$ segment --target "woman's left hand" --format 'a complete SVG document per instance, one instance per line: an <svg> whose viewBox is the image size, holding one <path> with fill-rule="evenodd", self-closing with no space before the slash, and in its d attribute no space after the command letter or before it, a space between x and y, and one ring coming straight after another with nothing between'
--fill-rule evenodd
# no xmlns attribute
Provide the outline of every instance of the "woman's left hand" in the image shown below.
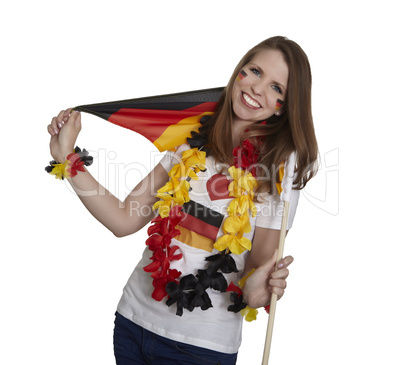
<svg viewBox="0 0 402 365"><path fill-rule="evenodd" d="M247 304L252 308L265 307L270 303L271 295L273 292L277 295L279 300L283 295L287 285L286 280L289 274L288 266L294 261L292 256L287 256L279 261L277 270L275 272L275 266L277 258L278 250L275 250L274 254L266 263L255 270L251 276L247 278L243 291L244 298Z"/></svg>

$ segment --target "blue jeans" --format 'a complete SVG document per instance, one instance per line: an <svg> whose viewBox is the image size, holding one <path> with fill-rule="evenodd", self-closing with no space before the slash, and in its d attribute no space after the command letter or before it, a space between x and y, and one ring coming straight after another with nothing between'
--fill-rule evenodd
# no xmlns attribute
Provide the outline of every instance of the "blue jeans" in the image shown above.
<svg viewBox="0 0 402 365"><path fill-rule="evenodd" d="M162 337L139 326L117 313L116 314L114 333L114 352L117 365L131 365L135 364L152 365L235 365L238 354L229 354L218 352L203 348L178 342Z"/></svg>

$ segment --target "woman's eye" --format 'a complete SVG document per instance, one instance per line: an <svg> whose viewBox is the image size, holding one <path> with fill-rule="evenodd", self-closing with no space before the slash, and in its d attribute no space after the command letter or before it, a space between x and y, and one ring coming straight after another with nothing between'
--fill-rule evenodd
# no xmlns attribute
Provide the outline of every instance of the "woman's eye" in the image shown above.
<svg viewBox="0 0 402 365"><path fill-rule="evenodd" d="M257 69L253 68L251 70L256 76L260 77L261 75L259 71Z"/></svg>
<svg viewBox="0 0 402 365"><path fill-rule="evenodd" d="M280 87L276 85L273 85L272 88L277 92L281 94L282 94L282 91Z"/></svg>

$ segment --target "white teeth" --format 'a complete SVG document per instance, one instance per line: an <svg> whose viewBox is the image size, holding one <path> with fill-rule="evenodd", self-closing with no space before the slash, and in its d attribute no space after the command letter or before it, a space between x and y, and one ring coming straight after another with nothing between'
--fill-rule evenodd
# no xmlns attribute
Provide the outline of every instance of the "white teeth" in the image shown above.
<svg viewBox="0 0 402 365"><path fill-rule="evenodd" d="M261 107L260 104L255 101L248 96L247 94L243 93L242 95L246 102L252 106L257 108Z"/></svg>

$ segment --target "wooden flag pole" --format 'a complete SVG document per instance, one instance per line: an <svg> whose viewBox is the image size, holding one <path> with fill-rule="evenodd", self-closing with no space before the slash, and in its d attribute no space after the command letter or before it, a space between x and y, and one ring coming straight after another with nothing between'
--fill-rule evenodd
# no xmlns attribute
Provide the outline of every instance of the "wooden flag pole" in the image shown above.
<svg viewBox="0 0 402 365"><path fill-rule="evenodd" d="M281 200L284 202L284 210L283 212L281 226L277 260L275 270L277 270L277 266L279 262L283 257L285 237L286 237L288 217L289 213L289 204L293 181L295 165L295 155L293 152L286 162L284 170L284 175L281 183L282 191L280 195ZM268 365L273 331L273 330L277 299L277 295L273 293L271 299L269 313L269 318L267 328L264 350L262 362L262 365Z"/></svg>
<svg viewBox="0 0 402 365"><path fill-rule="evenodd" d="M273 330L276 307L277 299L277 294L273 293L271 297L269 312L269 316L266 335L262 365L267 365L268 363L271 345ZM284 245L286 234L286 230L288 218L289 208L289 202L285 200L284 205L284 210L282 218L280 237L276 267L276 270L279 262L283 257Z"/></svg>

